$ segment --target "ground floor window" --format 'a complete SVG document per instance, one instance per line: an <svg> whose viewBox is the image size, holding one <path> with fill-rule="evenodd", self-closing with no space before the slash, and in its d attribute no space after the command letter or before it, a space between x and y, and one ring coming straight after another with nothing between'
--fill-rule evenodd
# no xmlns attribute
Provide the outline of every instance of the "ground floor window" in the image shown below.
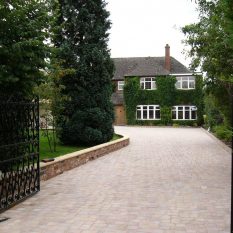
<svg viewBox="0 0 233 233"><path fill-rule="evenodd" d="M197 118L197 107L195 106L173 106L172 111L172 119L175 120L196 120Z"/></svg>
<svg viewBox="0 0 233 233"><path fill-rule="evenodd" d="M138 105L137 108L136 118L139 120L159 120L160 118L160 106L158 105Z"/></svg>

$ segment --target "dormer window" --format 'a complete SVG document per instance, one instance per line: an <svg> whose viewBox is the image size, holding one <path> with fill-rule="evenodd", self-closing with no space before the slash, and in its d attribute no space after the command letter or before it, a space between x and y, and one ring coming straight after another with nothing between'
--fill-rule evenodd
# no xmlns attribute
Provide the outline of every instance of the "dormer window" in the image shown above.
<svg viewBox="0 0 233 233"><path fill-rule="evenodd" d="M118 81L118 90L123 90L124 86L124 81Z"/></svg>
<svg viewBox="0 0 233 233"><path fill-rule="evenodd" d="M145 78L140 78L140 85L141 89L146 90L152 90L156 89L156 85L155 78L153 77L143 77Z"/></svg>
<svg viewBox="0 0 233 233"><path fill-rule="evenodd" d="M193 76L183 76L181 77L176 77L177 81L176 84L176 88L179 89L195 89L195 77Z"/></svg>

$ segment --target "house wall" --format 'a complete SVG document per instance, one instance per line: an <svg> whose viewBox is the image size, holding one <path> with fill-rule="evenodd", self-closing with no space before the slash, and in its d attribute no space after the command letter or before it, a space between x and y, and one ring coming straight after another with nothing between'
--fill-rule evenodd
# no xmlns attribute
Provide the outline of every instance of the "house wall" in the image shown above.
<svg viewBox="0 0 233 233"><path fill-rule="evenodd" d="M114 88L113 87L114 92L119 93L123 93L123 90L118 90L118 81L124 81L122 80L115 80L111 82L113 83L112 84Z"/></svg>
<svg viewBox="0 0 233 233"><path fill-rule="evenodd" d="M114 125L126 125L127 121L126 123L126 116L125 109L123 105L123 101L116 101L116 103L114 103L114 110L115 118ZM121 80L115 80L113 81L112 81L114 89L114 92L119 94L123 94L123 90L118 90L118 81L123 81Z"/></svg>
<svg viewBox="0 0 233 233"><path fill-rule="evenodd" d="M126 77L126 84L124 88L124 99L127 112L127 124L132 125L170 125L174 124L183 125L201 125L203 122L203 93L202 89L203 87L202 76L196 76L196 88L189 90L180 90L175 88L176 78L173 76L169 76L165 77L161 76L162 77L156 77L156 81L157 89L153 90L142 90L140 87L140 77ZM197 120L172 120L172 107L177 105L192 105L197 107ZM136 107L139 105L159 105L160 107L161 118L157 120L136 120Z"/></svg>

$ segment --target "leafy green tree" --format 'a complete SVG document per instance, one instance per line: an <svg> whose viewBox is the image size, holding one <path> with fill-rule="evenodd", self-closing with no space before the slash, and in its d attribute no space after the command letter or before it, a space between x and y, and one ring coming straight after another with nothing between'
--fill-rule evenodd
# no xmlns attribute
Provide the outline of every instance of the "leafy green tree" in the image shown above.
<svg viewBox="0 0 233 233"><path fill-rule="evenodd" d="M224 116L224 122L226 125L230 125L232 120L231 111L231 105L233 89L233 13L232 15L233 7L233 2L230 0L218 0L214 1L202 0L197 1L199 16L199 22L185 26L182 30L186 37L185 43L191 47L187 54L192 58L192 68L200 67L203 71L207 73L206 83L206 91L208 95L212 96L218 109Z"/></svg>
<svg viewBox="0 0 233 233"><path fill-rule="evenodd" d="M219 111L216 105L215 97L210 94L208 95L206 94L204 99L205 109L205 124L206 128L214 129L213 128L214 126L219 125L223 123L223 115Z"/></svg>
<svg viewBox="0 0 233 233"><path fill-rule="evenodd" d="M63 143L76 145L80 144L93 145L109 141L113 136L113 107L110 98L112 91L111 79L113 75L114 66L110 56L110 52L107 46L108 37L109 35L108 31L111 24L108 18L109 14L106 9L106 4L104 0L94 0L84 1L80 0L72 1L60 0L60 5L61 9L60 14L59 21L62 26L62 30L60 30L60 37L58 34L56 44L60 49L59 57L62 61L63 67L75 70L73 74L65 75L61 80L61 84L65 87L61 93L67 97L63 104L63 108L58 119L58 124L60 128L60 139Z"/></svg>
<svg viewBox="0 0 233 233"><path fill-rule="evenodd" d="M6 95L19 94L24 96L32 94L33 87L43 79L44 75L43 69L46 67L46 58L48 58L50 52L48 44L46 41L50 35L50 19L53 17L49 8L51 2L46 0L0 0L0 93Z"/></svg>

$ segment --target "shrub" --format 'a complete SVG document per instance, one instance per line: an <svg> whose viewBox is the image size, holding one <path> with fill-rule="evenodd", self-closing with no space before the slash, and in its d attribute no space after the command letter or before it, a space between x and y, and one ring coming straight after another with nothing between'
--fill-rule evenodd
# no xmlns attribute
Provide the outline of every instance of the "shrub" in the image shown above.
<svg viewBox="0 0 233 233"><path fill-rule="evenodd" d="M197 121L187 120L173 120L173 125L176 124L182 126L197 126Z"/></svg>
<svg viewBox="0 0 233 233"><path fill-rule="evenodd" d="M205 107L205 112L206 114L204 120L205 120L205 124L206 128L210 127L212 129L214 126L223 124L224 119L222 114L217 107L215 103L215 99L214 96L206 94L204 99Z"/></svg>
<svg viewBox="0 0 233 233"><path fill-rule="evenodd" d="M232 139L233 133L232 129L224 125L217 125L219 126L215 126L213 129L213 130L217 137L225 141L231 141Z"/></svg>

